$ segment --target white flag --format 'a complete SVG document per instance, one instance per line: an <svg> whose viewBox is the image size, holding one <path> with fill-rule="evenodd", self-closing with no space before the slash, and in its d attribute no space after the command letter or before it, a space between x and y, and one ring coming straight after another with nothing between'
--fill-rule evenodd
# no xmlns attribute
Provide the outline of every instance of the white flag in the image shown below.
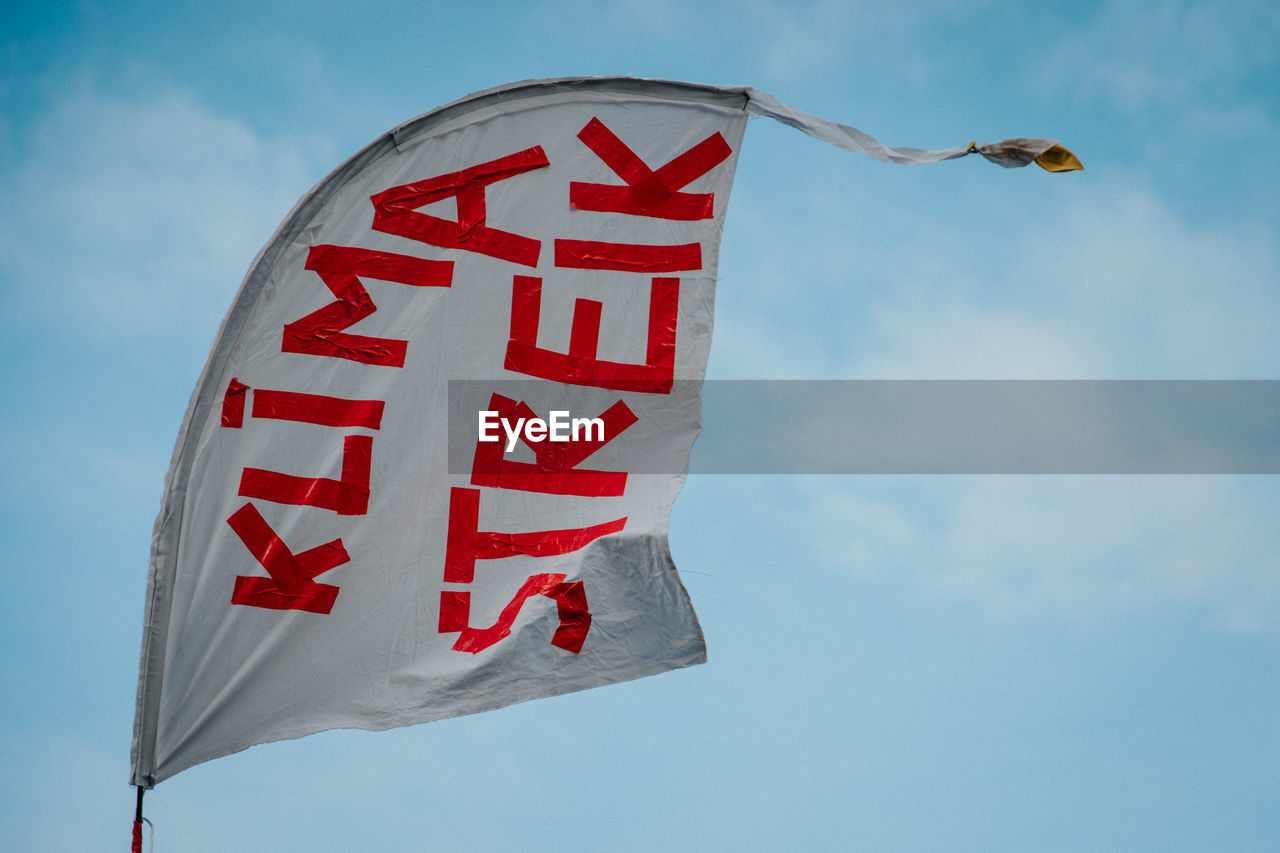
<svg viewBox="0 0 1280 853"><path fill-rule="evenodd" d="M154 536L133 751L132 783L145 788L197 763L262 743L339 727L381 729L490 709L700 663L706 658L701 633L667 547L668 519L699 424L699 392L709 348L719 236L748 113L767 114L842 146L901 163L963 156L975 147L936 152L886 148L855 130L801 114L756 91L614 77L518 83L471 96L395 128L346 162L301 200L254 262L218 335L181 427ZM1027 162L1054 146L1048 140L991 149L991 160ZM669 463L637 471L634 460L655 449Z"/></svg>

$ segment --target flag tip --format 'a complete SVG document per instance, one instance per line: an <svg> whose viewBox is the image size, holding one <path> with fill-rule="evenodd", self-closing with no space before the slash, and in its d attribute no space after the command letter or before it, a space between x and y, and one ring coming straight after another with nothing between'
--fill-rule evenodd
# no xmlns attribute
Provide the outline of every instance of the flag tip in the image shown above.
<svg viewBox="0 0 1280 853"><path fill-rule="evenodd" d="M1035 158L1035 163L1050 172L1084 171L1083 164L1071 151L1060 145L1054 145Z"/></svg>

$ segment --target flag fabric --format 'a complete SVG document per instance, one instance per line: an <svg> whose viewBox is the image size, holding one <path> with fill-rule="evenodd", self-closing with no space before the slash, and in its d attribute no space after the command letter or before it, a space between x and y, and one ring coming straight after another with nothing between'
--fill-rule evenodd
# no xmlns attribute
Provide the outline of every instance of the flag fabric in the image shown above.
<svg viewBox="0 0 1280 853"><path fill-rule="evenodd" d="M154 533L133 746L132 784L146 788L192 765L258 744L340 727L382 729L475 712L703 663L703 636L666 544L669 516L699 424L699 390L710 342L719 238L748 115L768 115L843 147L895 162L925 162L978 152L1003 165L1023 165L1055 149L1048 139L933 152L887 148L859 131L800 113L755 90L625 78L579 78L518 83L469 96L397 127L348 160L299 201L251 266L214 343L182 423ZM634 450L658 446L673 463L639 472Z"/></svg>

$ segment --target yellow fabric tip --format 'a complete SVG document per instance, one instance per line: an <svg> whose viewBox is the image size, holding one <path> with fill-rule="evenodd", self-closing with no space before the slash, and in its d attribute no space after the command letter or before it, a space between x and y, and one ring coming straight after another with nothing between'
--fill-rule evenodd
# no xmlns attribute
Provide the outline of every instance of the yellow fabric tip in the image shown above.
<svg viewBox="0 0 1280 853"><path fill-rule="evenodd" d="M1037 157L1034 162L1049 172L1064 172L1084 169L1083 165L1073 153L1061 145L1055 145Z"/></svg>

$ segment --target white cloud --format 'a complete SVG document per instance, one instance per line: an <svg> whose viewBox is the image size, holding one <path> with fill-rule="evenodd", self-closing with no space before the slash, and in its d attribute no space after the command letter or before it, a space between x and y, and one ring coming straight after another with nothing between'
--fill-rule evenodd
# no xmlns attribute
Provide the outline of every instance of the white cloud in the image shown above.
<svg viewBox="0 0 1280 853"><path fill-rule="evenodd" d="M757 31L768 35L762 46L764 67L770 78L785 79L800 78L839 63L844 58L847 48L864 16L860 3L854 7L830 0L802 3L782 3L769 0L751 0L743 4L743 11L757 21Z"/></svg>
<svg viewBox="0 0 1280 853"><path fill-rule="evenodd" d="M1115 184L1087 199L1079 193L1046 230L1028 236L1011 274L1047 290L1056 304L1055 323L1086 355L1091 376L1119 378L1272 378L1279 353L1272 320L1280 310L1280 295L1273 286L1280 272L1280 236L1263 222L1233 221L1193 225L1146 192Z"/></svg>
<svg viewBox="0 0 1280 853"><path fill-rule="evenodd" d="M1273 332L1280 301L1274 283L1280 276L1280 241L1264 223L1193 225L1143 190L1119 183L1070 195L1066 204L1004 234L1011 251L979 270L961 253L917 260L904 250L901 272L882 297L872 299L868 334L848 346L845 376L888 378L1272 378L1280 351ZM1271 478L1227 477L1030 477L920 478L908 490L868 489L833 480L813 493L814 513L827 540L842 543L825 555L860 578L870 578L973 605L995 617L1088 623L1150 614L1193 613L1228 631L1273 631L1280 628L1280 545L1272 522L1280 496ZM949 270L944 280L919 273L934 263Z"/></svg>
<svg viewBox="0 0 1280 853"><path fill-rule="evenodd" d="M1245 632L1280 631L1280 546L1271 520L1280 494L1271 478L1193 476L1125 477L1007 476L1003 477L811 479L804 482L803 503L792 511L806 518L825 564L838 567L857 580L896 587L907 594L954 601L1001 620L1048 620L1085 627L1096 623L1171 614L1202 619L1222 630Z"/></svg>
<svg viewBox="0 0 1280 853"><path fill-rule="evenodd" d="M1266 519L1272 517L1276 494L1269 480L1215 477L1069 477L1035 478L982 478L964 489L951 512L929 582L938 590L975 601L997 612L1085 620L1127 613L1147 614L1167 607L1209 612L1214 622L1236 629L1280 628L1279 543Z"/></svg>
<svg viewBox="0 0 1280 853"><path fill-rule="evenodd" d="M918 48L926 33L942 30L953 22L980 17L991 3L981 0L961 4L940 0L929 0L908 4L869 3L846 0L746 0L737 10L761 36L760 47L764 71L773 79L805 81L816 73L829 72L872 55L881 63L890 63L895 77L917 84L928 79L935 67L932 57Z"/></svg>
<svg viewBox="0 0 1280 853"><path fill-rule="evenodd" d="M889 245L879 243L840 255L851 289L802 335L781 318L786 299L742 313L715 345L766 377L962 378L1272 378L1280 355L1273 319L1280 314L1280 239L1270 224L1239 217L1214 220L1179 213L1130 176L1117 172L1091 183L1013 204L984 218L1003 249L975 251L948 238L933 240L936 214L921 213L921 227ZM1000 619L1041 619L1081 625L1149 616L1190 616L1225 630L1273 632L1280 628L1280 543L1273 532L1280 487L1268 477L1023 477L818 478L807 482L792 513L818 543L821 559L858 579L959 603ZM848 245L850 238L835 227L777 241L808 264L810 246ZM813 266L789 277L766 268L758 272L785 293L831 273ZM851 334L840 317L857 318L859 334ZM891 204L884 215L894 219L909 213ZM750 215L733 224L757 229Z"/></svg>
<svg viewBox="0 0 1280 853"><path fill-rule="evenodd" d="M693 17L689 4L670 0L618 0L616 9L618 14L628 25L649 36L660 39L665 42L676 40L694 24ZM581 8L584 15L599 14L599 7L592 4L586 4Z"/></svg>
<svg viewBox="0 0 1280 853"><path fill-rule="evenodd" d="M897 289L891 297L873 306L875 343L862 348L849 365L850 371L861 377L882 379L936 378L1033 379L1076 378L1087 374L1089 359L1054 319L1017 306L981 306L952 293L938 292L945 284L936 281L925 284L908 284Z"/></svg>
<svg viewBox="0 0 1280 853"><path fill-rule="evenodd" d="M1091 16L1083 16L1045 59L1047 76L1069 83L1063 88L1114 104L1122 114L1149 116L1154 109L1215 102L1225 107L1245 89L1239 85L1276 64L1275 40L1280 33L1280 8L1266 0L1221 3L1184 0L1171 2L1111 0Z"/></svg>
<svg viewBox="0 0 1280 853"><path fill-rule="evenodd" d="M882 580L897 573L895 567L919 553L929 535L925 521L920 513L884 495L872 495L849 485L850 481L821 478L804 481L812 511L805 508L796 512L798 529L812 529L818 557L824 565L835 566L861 580Z"/></svg>
<svg viewBox="0 0 1280 853"><path fill-rule="evenodd" d="M83 77L60 90L31 129L25 151L5 165L6 204L0 214L0 270L9 283L5 297L12 313L64 331L71 337L98 343L136 336L184 337L195 327L208 338L253 257L300 194L322 173L314 163L317 142L294 138L266 138L239 121L219 114L181 90L158 88L148 94L128 97L106 91Z"/></svg>
<svg viewBox="0 0 1280 853"><path fill-rule="evenodd" d="M778 294L779 311L755 316L729 315L733 324L718 341L748 365L776 366L754 377L1101 379L1105 378L1272 378L1280 352L1272 319L1280 313L1280 234L1265 222L1242 220L1195 224L1123 176L1115 176L1109 183L1061 193L1042 211L1011 209L989 217L993 237L967 247L934 235L940 224L931 212L919 212L919 230L891 243L867 244L864 252L838 251L844 274L816 268L807 260L811 246L840 246L860 242L830 225L778 241L785 249L780 266L793 255L798 259L789 273L761 264L761 287L791 288L795 295ZM830 280L848 280L845 292L826 285L827 311L800 331L785 323L787 305Z"/></svg>

